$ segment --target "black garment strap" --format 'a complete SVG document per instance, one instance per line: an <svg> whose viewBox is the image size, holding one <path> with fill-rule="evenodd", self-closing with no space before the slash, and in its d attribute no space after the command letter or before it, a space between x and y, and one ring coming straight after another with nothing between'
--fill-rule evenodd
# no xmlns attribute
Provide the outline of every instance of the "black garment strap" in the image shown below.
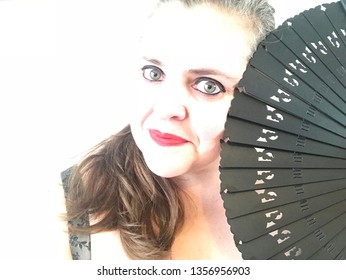
<svg viewBox="0 0 346 280"><path fill-rule="evenodd" d="M91 238L89 234L75 234L69 233L69 243L72 256L73 260L91 260ZM70 189L68 183L70 175L74 167L74 166L62 172L61 171L62 186L63 184L65 199L66 199L68 195ZM69 224L76 226L89 226L89 217L85 216L80 218L69 221Z"/></svg>

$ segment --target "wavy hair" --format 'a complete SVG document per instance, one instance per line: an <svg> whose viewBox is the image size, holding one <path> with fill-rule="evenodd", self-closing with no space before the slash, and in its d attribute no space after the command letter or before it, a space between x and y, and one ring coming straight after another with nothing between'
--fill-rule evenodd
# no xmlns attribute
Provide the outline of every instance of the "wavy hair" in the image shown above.
<svg viewBox="0 0 346 280"><path fill-rule="evenodd" d="M130 259L164 259L169 258L169 253L177 233L181 228L184 222L184 211L180 189L173 179L162 178L156 175L148 168L143 157L132 136L130 126L126 126L123 130L98 144L74 167L68 183L69 192L66 201L67 214L65 218L69 221L88 216L93 218L95 222L83 227L69 223L69 231L76 233L93 233L116 230L118 231L125 251ZM274 27L273 9L266 0L161 0L158 5L173 1L179 1L187 7L205 4L211 5L231 15L235 12L246 18L253 24L254 32L254 48Z"/></svg>

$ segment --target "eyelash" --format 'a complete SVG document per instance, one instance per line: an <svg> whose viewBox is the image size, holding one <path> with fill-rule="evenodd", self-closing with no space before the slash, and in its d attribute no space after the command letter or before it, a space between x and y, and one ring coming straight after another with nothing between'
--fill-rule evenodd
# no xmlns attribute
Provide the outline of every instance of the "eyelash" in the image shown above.
<svg viewBox="0 0 346 280"><path fill-rule="evenodd" d="M166 76L164 74L164 73L159 67L151 65L145 65L145 66L141 68L143 77L148 81L151 82L157 82L162 81L162 77ZM160 78L156 80L148 77L146 75L146 70L156 70L159 74L160 72Z"/></svg>
<svg viewBox="0 0 346 280"><path fill-rule="evenodd" d="M226 92L225 88L221 83L214 79L207 77L200 77L194 82L193 87L195 89L203 94L211 97L214 96L218 95L218 94ZM211 82L220 89L219 90L219 91L215 93L207 93L200 90L195 86L202 82L205 81L206 83Z"/></svg>
<svg viewBox="0 0 346 280"><path fill-rule="evenodd" d="M194 89L200 93L202 95L208 98L212 98L222 93L226 92L225 88L221 83L214 79L207 77L199 77L193 82L192 87ZM155 83L156 82L161 82L165 76L164 72L159 67L152 65L146 65L141 68L143 77L149 82ZM198 89L197 85L203 81L207 82L211 82L220 89L218 92L214 93L208 93L201 91L203 90ZM152 79L154 78L148 76L147 74L151 74L153 72L147 73L146 74L146 70L155 71L161 75L158 79Z"/></svg>

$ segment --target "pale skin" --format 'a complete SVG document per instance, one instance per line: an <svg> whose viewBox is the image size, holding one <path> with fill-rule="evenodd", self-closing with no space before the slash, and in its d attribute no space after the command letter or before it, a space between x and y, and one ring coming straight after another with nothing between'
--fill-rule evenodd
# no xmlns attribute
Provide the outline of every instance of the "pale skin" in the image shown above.
<svg viewBox="0 0 346 280"><path fill-rule="evenodd" d="M136 104L130 125L133 136L149 167L157 175L176 179L183 192L185 211L186 215L183 227L176 237L171 250L170 259L242 259L234 243L226 217L220 193L219 166L220 144L227 112L233 97L233 91L245 70L248 59L251 54L251 45L253 32L246 21L235 14L231 15L211 7L201 6L187 9L177 2L173 2L160 7L149 20L144 30L139 52L138 74L134 81L137 85L134 99ZM127 259L117 232L97 233L91 236L93 259L112 259L116 260ZM183 145L173 146L160 146L150 137L148 129L155 129L181 137L187 140Z"/></svg>

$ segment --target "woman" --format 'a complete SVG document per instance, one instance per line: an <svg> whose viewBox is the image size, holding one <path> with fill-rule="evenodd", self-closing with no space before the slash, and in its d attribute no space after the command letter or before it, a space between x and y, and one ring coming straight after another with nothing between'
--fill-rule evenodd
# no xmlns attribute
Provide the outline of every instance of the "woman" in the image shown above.
<svg viewBox="0 0 346 280"><path fill-rule="evenodd" d="M160 1L144 27L139 49L138 73L135 79L137 87L133 97L137 105L132 115L130 126L96 146L72 171L66 189L67 195L67 219L70 223L71 247L90 249L89 241L81 242L78 233L91 234L91 258L136 259L237 259L241 258L232 238L220 195L219 166L220 143L228 110L236 87L257 44L274 27L273 10L265 0L226 0L220 1L174 0L170 1Z"/></svg>

